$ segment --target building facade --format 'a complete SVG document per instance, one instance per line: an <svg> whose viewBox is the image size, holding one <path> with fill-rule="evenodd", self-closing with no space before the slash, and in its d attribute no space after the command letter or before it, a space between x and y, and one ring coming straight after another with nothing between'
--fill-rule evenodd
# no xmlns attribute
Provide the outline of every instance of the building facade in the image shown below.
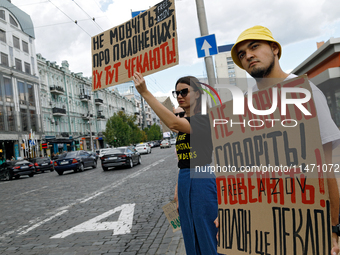
<svg viewBox="0 0 340 255"><path fill-rule="evenodd" d="M219 46L219 54L215 55L215 64L217 80L219 84L228 84L233 85L239 87L243 92L247 91L248 85L246 71L238 67L233 61L231 55L231 49L234 44ZM218 88L217 91L223 103L232 99L232 95L228 89Z"/></svg>
<svg viewBox="0 0 340 255"><path fill-rule="evenodd" d="M318 49L297 67L291 72L295 74L300 75L307 74L308 78L324 93L327 99L327 102L330 109L331 115L337 126L340 127L340 38L330 38L327 42L323 43L318 43Z"/></svg>
<svg viewBox="0 0 340 255"><path fill-rule="evenodd" d="M132 81L123 84L117 85L113 87L113 90L119 92L120 94L125 96L131 100L134 100L136 104L136 108L134 114L136 115L137 119L136 118L136 123L141 129L152 126L154 124L161 126L159 117L155 114L151 107L143 100L143 103L140 95L136 89Z"/></svg>
<svg viewBox="0 0 340 255"><path fill-rule="evenodd" d="M38 53L37 58L40 79L40 86L42 106L42 118L44 129L45 139L48 143L50 148L45 151L48 155L54 153L61 153L62 151L83 150L95 150L106 147L103 136L106 126L107 120L116 112L123 111L129 114L134 114L135 102L130 100L116 92L108 89L92 92L92 78L83 77L82 73L76 73L70 72L68 61L63 61L60 67L54 62L48 61Z"/></svg>
<svg viewBox="0 0 340 255"><path fill-rule="evenodd" d="M34 156L39 152L36 149L41 141L43 133L40 109L39 81L38 76L36 54L34 42L35 38L33 24L30 16L25 13L15 6L10 1L4 0L0 0L0 158L1 162L14 156L15 158L22 157Z"/></svg>

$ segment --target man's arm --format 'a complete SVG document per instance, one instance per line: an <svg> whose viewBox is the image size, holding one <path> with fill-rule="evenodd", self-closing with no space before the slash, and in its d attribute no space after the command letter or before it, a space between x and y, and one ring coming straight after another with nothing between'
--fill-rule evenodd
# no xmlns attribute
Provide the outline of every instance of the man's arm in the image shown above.
<svg viewBox="0 0 340 255"><path fill-rule="evenodd" d="M327 181L329 193L330 202L331 218L331 222L332 226L336 226L339 222L339 191L337 181L335 177L335 175L333 171L331 172L327 171ZM325 162L328 166L328 164L332 164L332 142L330 142L323 145L323 148L325 156ZM333 246L331 254L338 254L339 252L338 241L338 236L334 233L332 233L332 246Z"/></svg>

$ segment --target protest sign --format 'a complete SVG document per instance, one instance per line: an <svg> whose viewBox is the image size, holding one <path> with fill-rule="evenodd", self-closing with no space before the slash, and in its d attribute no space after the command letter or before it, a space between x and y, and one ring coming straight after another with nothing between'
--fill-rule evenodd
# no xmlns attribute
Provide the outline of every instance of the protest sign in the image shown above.
<svg viewBox="0 0 340 255"><path fill-rule="evenodd" d="M162 208L173 230L173 232L175 232L181 229L180 221L179 216L177 209L177 204L175 200L172 201L164 206Z"/></svg>
<svg viewBox="0 0 340 255"><path fill-rule="evenodd" d="M91 38L92 58L92 70L93 74L92 89L94 91L130 81L135 71L142 73L145 76L165 69L178 64L179 60L176 26L175 9L175 0L164 0L153 7L138 15L125 23L106 31Z"/></svg>
<svg viewBox="0 0 340 255"><path fill-rule="evenodd" d="M331 249L331 237L330 208L325 163L315 105L312 99L302 105L309 111L310 115L303 114L299 108L292 104L287 105L286 115L282 115L281 96L283 87L297 87L307 89L312 93L307 77L303 76L275 85L278 89L278 107L273 113L267 116L254 115L249 108L245 97L245 115L233 115L233 102L230 101L210 109L209 114L211 124L217 119L225 119L224 124L214 124L211 129L213 142L215 163L216 177L218 200L219 233L218 252L225 254L274 254L278 255L291 254L328 254ZM273 99L273 87L252 93L254 109L264 110L271 108ZM288 93L287 98L297 99L306 96L301 93Z"/></svg>

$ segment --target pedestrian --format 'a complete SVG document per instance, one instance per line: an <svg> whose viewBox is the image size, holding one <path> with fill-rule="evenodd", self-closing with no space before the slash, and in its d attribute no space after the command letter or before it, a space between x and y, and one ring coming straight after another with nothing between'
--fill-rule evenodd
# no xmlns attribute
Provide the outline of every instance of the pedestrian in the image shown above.
<svg viewBox="0 0 340 255"><path fill-rule="evenodd" d="M12 156L11 161L15 161L16 160L14 156Z"/></svg>
<svg viewBox="0 0 340 255"><path fill-rule="evenodd" d="M215 178L205 178L211 173L202 173L200 169L206 167L211 163L212 147L209 118L208 115L201 115L201 97L202 93L199 82L195 77L189 76L180 78L176 83L173 94L177 99L179 106L183 108L187 117L181 118L177 118L174 113L161 104L147 89L144 78L140 73L136 72L133 77L134 82L137 90L166 126L172 129L179 131L176 142L179 170L177 187L180 221L187 255L217 255L217 242L216 238L217 230L215 227L214 221L217 216L217 194ZM197 166L199 171L196 174Z"/></svg>
<svg viewBox="0 0 340 255"><path fill-rule="evenodd" d="M264 89L279 83L280 81L289 80L298 76L286 73L280 68L279 60L282 54L282 49L279 43L273 37L271 32L268 28L261 26L254 26L241 33L231 50L231 56L236 65L248 72L257 81L253 91ZM331 117L325 96L314 84L309 81L311 86L319 123L320 133L327 166L332 163L332 151L340 142L340 132ZM337 182L335 178L334 172L327 171L327 181L329 192L331 211L331 222L334 227L332 232L332 246L331 255L339 254L338 239L340 226L339 224L339 192ZM271 78L275 78L275 84ZM218 228L218 223L216 219L216 225Z"/></svg>

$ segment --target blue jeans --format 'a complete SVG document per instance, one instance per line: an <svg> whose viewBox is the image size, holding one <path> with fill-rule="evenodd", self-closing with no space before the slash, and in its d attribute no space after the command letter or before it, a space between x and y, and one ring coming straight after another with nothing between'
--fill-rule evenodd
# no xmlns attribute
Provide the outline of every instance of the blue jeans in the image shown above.
<svg viewBox="0 0 340 255"><path fill-rule="evenodd" d="M218 213L217 194L216 183L215 178L203 178L190 178L190 171L195 171L195 169L186 168L184 169L180 169L178 177L178 192L179 212L182 232L184 240L187 255L217 255L217 244L216 235L218 230L213 222L217 217Z"/></svg>

